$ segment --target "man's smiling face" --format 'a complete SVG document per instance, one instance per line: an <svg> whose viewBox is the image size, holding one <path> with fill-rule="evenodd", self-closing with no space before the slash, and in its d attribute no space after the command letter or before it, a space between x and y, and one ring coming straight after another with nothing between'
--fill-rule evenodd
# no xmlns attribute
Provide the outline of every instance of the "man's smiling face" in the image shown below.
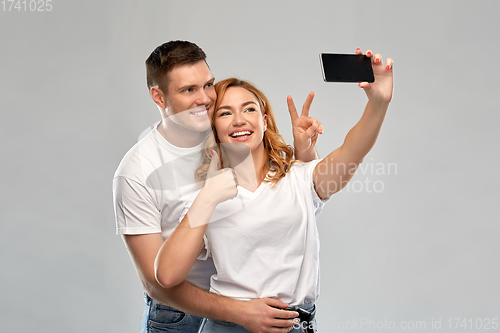
<svg viewBox="0 0 500 333"><path fill-rule="evenodd" d="M212 112L215 104L216 96L214 86L214 78L206 62L202 60L192 64L183 65L175 67L167 74L169 77L167 91L165 98L166 104L166 115L173 123L190 131L197 132L202 132L207 131L210 127L210 122L207 114Z"/></svg>

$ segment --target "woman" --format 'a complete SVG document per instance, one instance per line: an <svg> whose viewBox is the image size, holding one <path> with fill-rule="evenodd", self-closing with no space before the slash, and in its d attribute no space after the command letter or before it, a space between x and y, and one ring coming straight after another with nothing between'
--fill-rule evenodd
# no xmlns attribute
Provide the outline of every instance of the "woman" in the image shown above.
<svg viewBox="0 0 500 333"><path fill-rule="evenodd" d="M217 100L212 119L214 135L220 155L212 149L209 167L200 167L197 176L206 182L179 225L159 251L156 263L157 280L165 287L171 287L183 281L197 257L212 256L218 273L211 278L211 292L245 300L263 297L276 298L296 308L312 311L319 292L319 242L315 220L326 200L345 186L353 176L357 167L375 143L392 96L393 85L392 60L388 59L384 67L380 54L373 56L370 50L365 54L372 59L375 82L358 84L366 92L368 103L360 120L348 133L343 144L323 159L305 163L292 160L293 149L285 144L278 132L269 103L263 94L249 83L235 79L224 80L216 84ZM209 320L202 327L202 332L246 332L243 328L231 323ZM223 169L218 171L218 161ZM293 103L289 97L289 105Z"/></svg>

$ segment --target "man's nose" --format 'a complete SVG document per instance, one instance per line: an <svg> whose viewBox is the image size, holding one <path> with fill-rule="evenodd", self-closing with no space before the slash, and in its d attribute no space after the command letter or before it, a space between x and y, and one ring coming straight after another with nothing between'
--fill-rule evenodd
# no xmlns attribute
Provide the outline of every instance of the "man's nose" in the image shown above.
<svg viewBox="0 0 500 333"><path fill-rule="evenodd" d="M210 104L211 100L209 96L207 94L204 89L200 89L198 93L197 99L196 102L199 105L204 105L208 106Z"/></svg>

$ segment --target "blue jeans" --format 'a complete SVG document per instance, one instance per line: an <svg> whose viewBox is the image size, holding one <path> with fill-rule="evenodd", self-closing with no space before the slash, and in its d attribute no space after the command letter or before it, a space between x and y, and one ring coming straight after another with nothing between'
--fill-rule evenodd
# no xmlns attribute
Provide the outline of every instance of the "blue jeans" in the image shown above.
<svg viewBox="0 0 500 333"><path fill-rule="evenodd" d="M176 332L197 333L202 322L202 318L185 313L158 302L145 293L144 294L146 304L141 323L141 333L153 333Z"/></svg>
<svg viewBox="0 0 500 333"><path fill-rule="evenodd" d="M234 323L218 320L204 319L200 327L199 333L251 333L241 326ZM312 311L315 304L312 303L308 304L298 306L307 311ZM300 324L295 325L291 332L296 333L300 333L304 332L301 327L301 322ZM316 333L316 318L312 322ZM290 308L294 310L294 307Z"/></svg>

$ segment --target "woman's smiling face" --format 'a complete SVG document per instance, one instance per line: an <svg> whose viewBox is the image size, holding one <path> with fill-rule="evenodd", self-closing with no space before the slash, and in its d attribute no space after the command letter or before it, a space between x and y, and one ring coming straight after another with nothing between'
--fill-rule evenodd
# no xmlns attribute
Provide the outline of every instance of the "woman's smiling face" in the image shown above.
<svg viewBox="0 0 500 333"><path fill-rule="evenodd" d="M247 145L253 153L261 149L264 153L263 138L264 132L267 126L267 115L262 115L261 107L257 98L253 93L242 87L228 87L225 92L215 115L215 127L219 141L222 143L238 143Z"/></svg>

